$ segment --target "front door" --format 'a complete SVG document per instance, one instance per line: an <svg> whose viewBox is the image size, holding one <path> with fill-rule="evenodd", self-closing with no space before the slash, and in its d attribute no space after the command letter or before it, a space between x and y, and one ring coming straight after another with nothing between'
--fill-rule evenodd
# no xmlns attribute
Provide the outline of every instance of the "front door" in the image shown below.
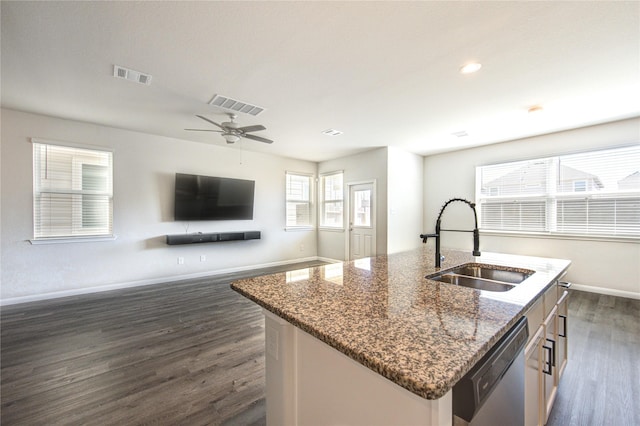
<svg viewBox="0 0 640 426"><path fill-rule="evenodd" d="M349 260L375 256L376 252L375 205L375 196L373 183L364 183L360 184L354 184L349 186L349 234L348 238L349 246Z"/></svg>

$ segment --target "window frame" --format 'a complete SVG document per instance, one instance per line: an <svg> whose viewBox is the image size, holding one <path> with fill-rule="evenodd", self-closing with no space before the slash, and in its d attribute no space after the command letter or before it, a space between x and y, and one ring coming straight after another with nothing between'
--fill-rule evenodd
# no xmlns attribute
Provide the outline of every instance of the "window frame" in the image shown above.
<svg viewBox="0 0 640 426"><path fill-rule="evenodd" d="M344 173L343 169L338 171L335 171L321 174L319 177L319 181L318 196L319 200L318 204L319 228L323 230L328 230L339 231L345 229L345 196ZM328 200L326 199L325 188L325 179L336 176L337 175L341 175L341 193L340 191L341 198ZM328 225L325 221L326 206L330 204L337 204L341 203L340 220L340 225Z"/></svg>
<svg viewBox="0 0 640 426"><path fill-rule="evenodd" d="M314 198L315 191L314 190L314 174L290 171L285 171L285 230L310 230L315 229ZM289 203L308 204L309 219L309 223L305 224L290 224L288 217L288 207ZM289 176L293 176L305 178L308 180L309 190L308 199L302 198L290 198L289 189Z"/></svg>
<svg viewBox="0 0 640 426"><path fill-rule="evenodd" d="M42 244L103 241L111 241L117 238L113 231L113 150L102 147L41 139L31 138L32 148L33 179L32 186L33 193L32 204L32 224L33 238L29 240L31 244ZM70 151L70 177L71 181L69 187L57 188L47 188L41 177L41 160L37 151L41 147L54 149L58 148ZM69 200L69 213L66 218L70 225L68 232L57 233L44 231L41 222L50 216L42 216L42 210L38 211L39 203L36 199L42 194L63 194L71 196ZM104 231L91 232L86 229L82 232L85 227L83 220L83 199L84 195L106 197L108 204L108 211ZM82 176L84 164L95 166L106 167L106 175L104 190L88 189L82 188ZM106 165L96 161L87 161L80 158L84 156L105 156ZM79 197L81 201L77 203Z"/></svg>
<svg viewBox="0 0 640 426"><path fill-rule="evenodd" d="M615 209L620 205L634 205L640 198L640 189L606 188L601 191L595 187L600 178L591 168L578 170L591 177L572 178L567 176L563 181L561 177L562 172L577 166L568 166L563 169L567 162L579 157L593 155L592 159L579 159L578 161L600 161L618 149L618 157L613 158L606 171L614 170L620 155L624 155L624 150L631 150L637 155L640 144L636 143L620 146L615 146L522 161L512 161L476 166L476 201L481 232L486 234L503 235L524 235L566 239L626 241L640 242L640 235L635 218L632 207L622 218L629 221L620 223L617 215L611 219L610 228L606 209ZM522 193L495 196L495 182L498 178L488 181L482 182L482 171L491 167L528 165L545 161L549 167L545 173L546 187L543 193L533 194ZM487 228L484 215L488 206L505 207L509 202L518 207L535 201L544 203L544 229L506 229L503 225L493 228ZM563 209L572 205L584 210L569 211L575 216L585 215L584 222L566 222L568 214ZM589 209L596 204L595 216L600 217L592 223ZM576 190L575 185L576 181L584 185L584 190ZM584 207L579 206L579 200L584 200ZM530 224L536 222L530 218ZM566 190L569 186L573 190Z"/></svg>

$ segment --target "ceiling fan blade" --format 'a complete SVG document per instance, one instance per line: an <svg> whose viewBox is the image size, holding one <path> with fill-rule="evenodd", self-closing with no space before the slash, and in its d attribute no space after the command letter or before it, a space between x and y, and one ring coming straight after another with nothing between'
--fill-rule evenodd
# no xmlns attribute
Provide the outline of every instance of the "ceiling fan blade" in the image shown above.
<svg viewBox="0 0 640 426"><path fill-rule="evenodd" d="M215 132L222 133L222 131L221 130L203 129L194 129L188 128L183 130L189 131L193 131L210 132Z"/></svg>
<svg viewBox="0 0 640 426"><path fill-rule="evenodd" d="M218 127L224 130L224 127L220 124L217 123L205 117L200 115L195 115L198 117L212 124L213 124Z"/></svg>
<svg viewBox="0 0 640 426"><path fill-rule="evenodd" d="M266 130L266 126L265 128L263 125L251 125L253 126L249 126L241 127L235 130L238 130L245 133L253 132L262 130Z"/></svg>
<svg viewBox="0 0 640 426"><path fill-rule="evenodd" d="M247 134L246 134L242 137L253 140L270 144L274 142L273 141L259 136Z"/></svg>

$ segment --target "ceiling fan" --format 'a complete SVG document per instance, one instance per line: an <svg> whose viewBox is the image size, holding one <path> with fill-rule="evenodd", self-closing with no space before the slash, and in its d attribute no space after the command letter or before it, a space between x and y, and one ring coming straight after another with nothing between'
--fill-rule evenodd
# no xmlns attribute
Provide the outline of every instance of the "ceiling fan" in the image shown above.
<svg viewBox="0 0 640 426"><path fill-rule="evenodd" d="M261 125L254 125L242 127L238 127L238 123L235 122L236 114L231 113L227 113L231 121L227 122L217 123L201 115L195 115L199 118L220 128L222 130L200 129L186 129L184 130L191 131L220 132L228 144L232 144L239 141L242 137L248 139L270 144L274 142L272 140L251 134L248 133L267 129Z"/></svg>

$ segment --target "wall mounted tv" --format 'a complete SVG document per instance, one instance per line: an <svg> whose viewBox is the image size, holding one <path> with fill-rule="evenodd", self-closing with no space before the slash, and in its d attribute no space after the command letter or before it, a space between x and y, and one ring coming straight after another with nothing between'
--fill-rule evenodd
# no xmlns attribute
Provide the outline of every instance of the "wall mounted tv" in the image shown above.
<svg viewBox="0 0 640 426"><path fill-rule="evenodd" d="M175 184L175 192L174 215L176 221L217 220L253 220L254 190L255 182L247 180L176 173Z"/></svg>

